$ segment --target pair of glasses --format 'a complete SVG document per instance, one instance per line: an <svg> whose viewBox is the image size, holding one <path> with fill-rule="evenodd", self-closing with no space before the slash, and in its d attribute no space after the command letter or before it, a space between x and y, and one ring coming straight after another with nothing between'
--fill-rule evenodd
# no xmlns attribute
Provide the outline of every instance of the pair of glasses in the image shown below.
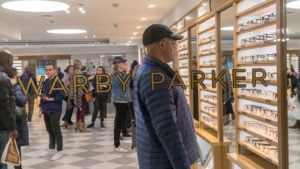
<svg viewBox="0 0 300 169"><path fill-rule="evenodd" d="M266 75L266 79L264 80L277 80L277 72L267 72ZM247 72L246 78L248 79L252 79L252 74L253 76L252 72ZM257 72L256 75L256 77L262 77L263 75L263 73L261 72Z"/></svg>
<svg viewBox="0 0 300 169"><path fill-rule="evenodd" d="M277 100L277 93L272 91L263 91L259 89L240 89L240 93L243 95L249 96L263 98L261 99L267 98L273 100Z"/></svg>
<svg viewBox="0 0 300 169"><path fill-rule="evenodd" d="M217 127L217 123L215 119L209 116L202 114L201 119L201 120L210 126L214 127L215 129Z"/></svg>
<svg viewBox="0 0 300 169"><path fill-rule="evenodd" d="M218 109L214 106L205 106L203 107L205 111L207 111L211 113L216 113L216 109Z"/></svg>
<svg viewBox="0 0 300 169"><path fill-rule="evenodd" d="M216 65L216 60L206 60L202 61L202 64L205 65Z"/></svg>
<svg viewBox="0 0 300 169"><path fill-rule="evenodd" d="M200 39L200 43L204 43L209 42L215 40L215 35L213 34L208 34L205 36L201 36Z"/></svg>
<svg viewBox="0 0 300 169"><path fill-rule="evenodd" d="M269 41L273 41L276 40L276 34L274 33L266 33L266 34L254 36L249 38L243 39L241 41L241 46L243 47L256 44L259 43L264 43Z"/></svg>
<svg viewBox="0 0 300 169"><path fill-rule="evenodd" d="M203 95L204 100L206 100L215 101L217 98L217 96L213 95Z"/></svg>
<svg viewBox="0 0 300 169"><path fill-rule="evenodd" d="M273 127L269 127L263 124L251 121L243 121L242 123L242 127L243 126L249 130L250 130L256 133L260 133L261 135L265 135L272 139L272 140L277 141L278 139L278 134L277 129Z"/></svg>
<svg viewBox="0 0 300 169"><path fill-rule="evenodd" d="M182 61L181 61L178 63L182 66L180 67L187 67L188 65L188 61L186 60Z"/></svg>
<svg viewBox="0 0 300 169"><path fill-rule="evenodd" d="M276 60L276 53L271 53L273 54L260 54L256 55L242 56L240 58L241 62L258 61L267 61Z"/></svg>
<svg viewBox="0 0 300 169"><path fill-rule="evenodd" d="M238 30L240 30L241 31L253 26L266 23L276 20L276 12L272 12L272 13L261 16L248 21L243 23L238 24Z"/></svg>
<svg viewBox="0 0 300 169"><path fill-rule="evenodd" d="M180 54L179 52L179 58L181 59L189 57L188 56L188 52L181 52Z"/></svg>
<svg viewBox="0 0 300 169"><path fill-rule="evenodd" d="M279 120L278 119L278 115L277 110L275 110L265 107L255 105L251 105L245 104L244 107L244 111L250 114L251 114L265 118L270 118L274 120L275 121Z"/></svg>
<svg viewBox="0 0 300 169"><path fill-rule="evenodd" d="M215 47L208 47L210 48L202 49L200 50L200 54L210 54L215 53L216 49Z"/></svg>
<svg viewBox="0 0 300 169"><path fill-rule="evenodd" d="M264 153L268 155L272 155L273 157L278 158L278 151L277 147L271 145L267 142L259 139L252 136L246 136L245 139L246 142L250 144L257 149Z"/></svg>
<svg viewBox="0 0 300 169"><path fill-rule="evenodd" d="M179 49L187 48L187 44L188 46L187 42L183 42L179 44Z"/></svg>

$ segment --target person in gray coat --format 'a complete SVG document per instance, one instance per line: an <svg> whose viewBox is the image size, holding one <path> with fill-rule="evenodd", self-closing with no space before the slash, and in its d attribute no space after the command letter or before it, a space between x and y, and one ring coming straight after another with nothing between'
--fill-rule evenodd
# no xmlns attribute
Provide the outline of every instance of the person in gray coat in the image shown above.
<svg viewBox="0 0 300 169"><path fill-rule="evenodd" d="M169 89L169 84L176 73L166 63L172 61L176 50L176 41L184 37L175 34L165 25L155 24L148 27L143 34L143 43L147 50L148 54L144 58L143 64L138 69L134 82L134 107L136 114L136 135L138 160L140 169L188 169L200 158L199 147L197 143L196 138L192 115L189 109L183 90L181 86L174 86ZM163 81L162 83L154 85L153 81ZM160 73L158 76L151 73Z"/></svg>

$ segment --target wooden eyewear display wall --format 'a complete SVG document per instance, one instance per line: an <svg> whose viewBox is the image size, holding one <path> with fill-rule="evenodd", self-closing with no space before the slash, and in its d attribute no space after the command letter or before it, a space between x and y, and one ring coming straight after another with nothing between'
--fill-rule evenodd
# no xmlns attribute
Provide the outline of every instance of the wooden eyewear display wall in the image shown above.
<svg viewBox="0 0 300 169"><path fill-rule="evenodd" d="M285 15L284 2L280 0L233 0L220 3L215 0L211 0L212 10L203 15L188 25L181 26L185 23L181 19L179 24L181 29L177 33L184 35L186 38L177 43L177 56L173 63L176 70L178 69L183 81L188 89L185 91L188 102L192 104L191 72L189 51L191 50L188 41L188 32L192 26L197 25L197 66L198 70L204 72L205 78L204 83L206 87L205 89L198 85L199 99L198 103L199 113L199 119L195 126L200 149L209 151L209 154L204 154L198 165L195 165L191 168L212 169L210 168L219 169L239 168L246 169L288 169L288 161L287 124L287 116L285 112L287 108L286 97L286 78L285 74L286 70L286 56L286 51L285 42L280 40L284 38L284 32L278 31L285 27ZM234 20L235 18L233 48L235 69L244 69L245 71L239 72L235 75L241 76L245 76L245 80L241 81L234 81L234 83L245 84L245 88L238 88L234 89L235 104L235 111L237 115L235 126L237 149L236 153L228 153L231 141L224 137L223 128L223 111L222 90L221 85L217 83L217 87L213 87L211 82L213 77L212 70L216 72L215 78L221 71L221 64L220 13L231 6L234 6ZM266 72L265 77L268 87L258 82L255 87L252 84L252 69L264 69ZM263 74L259 72L255 76L262 76ZM199 73L198 78L202 77Z"/></svg>

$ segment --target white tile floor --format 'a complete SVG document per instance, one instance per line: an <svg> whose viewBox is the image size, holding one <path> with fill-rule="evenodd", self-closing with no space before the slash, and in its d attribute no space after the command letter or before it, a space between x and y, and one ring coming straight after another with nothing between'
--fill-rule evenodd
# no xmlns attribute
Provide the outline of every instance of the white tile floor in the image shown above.
<svg viewBox="0 0 300 169"><path fill-rule="evenodd" d="M131 150L131 142L131 138L126 138L120 143L130 149L129 153L122 153L114 152L113 139L113 116L109 115L105 122L107 128L100 128L99 119L91 133L83 133L75 132L73 126L67 129L62 129L64 142L64 149L63 151L64 157L56 161L50 161L50 156L43 158L38 158L42 151L47 151L48 147L48 135L45 129L44 123L42 119L35 118L33 122L29 124L30 136L30 146L22 148L22 159L23 169L98 169L137 169L138 167L137 158L135 150ZM90 122L90 116L86 116L86 122ZM10 166L9 169L13 169Z"/></svg>

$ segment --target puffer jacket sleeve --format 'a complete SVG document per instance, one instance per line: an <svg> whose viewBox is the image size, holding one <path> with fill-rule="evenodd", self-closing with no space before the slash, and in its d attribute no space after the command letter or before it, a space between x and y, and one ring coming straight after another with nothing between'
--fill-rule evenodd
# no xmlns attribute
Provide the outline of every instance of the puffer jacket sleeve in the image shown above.
<svg viewBox="0 0 300 169"><path fill-rule="evenodd" d="M0 97L0 119L1 127L8 130L9 131L15 130L16 128L16 123L13 110L12 111L11 104L12 104L10 98L10 97L14 97L12 94L13 87L12 86L9 80L2 77L0 77L0 90L1 88ZM2 76L1 74L0 76Z"/></svg>
<svg viewBox="0 0 300 169"><path fill-rule="evenodd" d="M22 107L26 104L27 100L27 96L23 93L22 89L18 83L15 88L16 104L17 106L21 106Z"/></svg>
<svg viewBox="0 0 300 169"><path fill-rule="evenodd" d="M167 88L170 83L170 78L165 74L165 83L156 85L153 91L151 88L151 79L149 75L146 75L146 77L139 78L140 82L138 86L140 89L140 94L145 105L150 115L152 126L158 139L161 143L164 149L173 168L174 169L190 169L188 155L183 142L182 136L179 131L176 121L176 107L173 96L172 92ZM160 77L156 76L155 81L160 81Z"/></svg>

